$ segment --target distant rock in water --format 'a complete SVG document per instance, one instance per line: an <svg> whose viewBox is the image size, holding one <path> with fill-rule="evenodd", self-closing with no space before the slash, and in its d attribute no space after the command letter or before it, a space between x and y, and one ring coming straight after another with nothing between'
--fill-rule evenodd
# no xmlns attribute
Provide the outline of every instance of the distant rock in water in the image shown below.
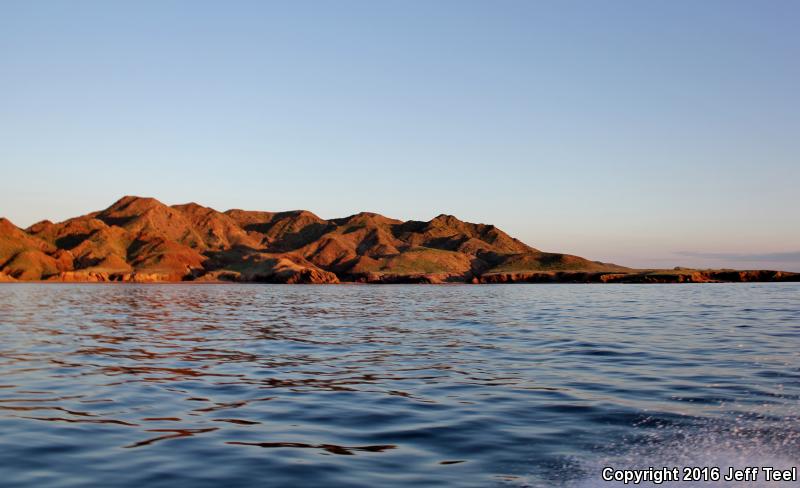
<svg viewBox="0 0 800 488"><path fill-rule="evenodd" d="M402 221L367 212L327 221L308 211L269 212L236 210L221 212L194 203L168 206L152 198L125 196L104 210L58 223L43 221L22 230L0 217L0 282L31 281L101 282L224 281L286 283L334 283L345 282L392 283L633 282L798 281L800 274L776 271L697 270L680 268L672 270L636 270L565 254L542 252L527 245L491 225L467 223L449 215L440 215L429 221Z"/></svg>

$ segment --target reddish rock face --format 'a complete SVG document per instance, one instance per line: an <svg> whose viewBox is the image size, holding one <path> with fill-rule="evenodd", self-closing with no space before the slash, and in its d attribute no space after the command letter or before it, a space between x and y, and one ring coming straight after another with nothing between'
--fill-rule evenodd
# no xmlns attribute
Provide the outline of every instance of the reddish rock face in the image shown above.
<svg viewBox="0 0 800 488"><path fill-rule="evenodd" d="M3 272L0 272L0 283L11 282L15 282L16 280Z"/></svg>
<svg viewBox="0 0 800 488"><path fill-rule="evenodd" d="M327 221L308 211L268 212L232 210L223 213L194 203L168 206L152 198L126 196L103 210L57 223L42 221L22 231L6 219L0 219L0 281L39 280L81 282L233 281L283 283L337 283L344 281L371 283L436 283L587 282L672 282L797 280L798 274L769 271L723 271L719 270L641 271L564 254L540 252L491 225L466 223L450 215L440 215L429 221L402 221L367 212Z"/></svg>

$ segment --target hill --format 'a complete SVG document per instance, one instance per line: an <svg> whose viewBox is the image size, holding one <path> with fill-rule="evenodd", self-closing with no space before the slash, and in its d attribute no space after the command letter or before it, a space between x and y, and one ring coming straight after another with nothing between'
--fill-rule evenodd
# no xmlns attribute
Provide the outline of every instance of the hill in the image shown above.
<svg viewBox="0 0 800 488"><path fill-rule="evenodd" d="M103 210L57 223L41 221L23 230L0 218L0 281L122 281L145 282L172 281L226 281L292 283L327 283L350 282L385 283L431 283L454 282L485 283L527 282L675 282L797 280L798 274L774 271L674 270L634 270L613 264L591 261L577 256L540 251L525 244L492 225L468 223L449 215L440 215L429 221L402 221L367 212L327 221L308 211L265 212L234 209L222 212L194 203L168 206L152 198L126 196Z"/></svg>

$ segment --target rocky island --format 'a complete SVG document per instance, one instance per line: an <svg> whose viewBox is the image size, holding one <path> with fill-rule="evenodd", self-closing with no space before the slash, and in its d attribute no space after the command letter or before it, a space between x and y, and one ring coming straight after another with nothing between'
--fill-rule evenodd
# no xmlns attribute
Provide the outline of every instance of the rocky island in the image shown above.
<svg viewBox="0 0 800 488"><path fill-rule="evenodd" d="M566 254L538 251L491 225L467 223L449 215L440 215L429 221L402 221L367 212L327 221L306 210L275 212L232 210L221 212L193 203L169 206L151 198L125 196L104 210L56 223L44 220L22 230L6 219L0 217L0 281L127 282L228 281L282 283L332 283L349 282L372 283L513 283L517 282L630 283L780 281L800 281L800 273L764 270L703 270L680 268L669 270L640 270Z"/></svg>

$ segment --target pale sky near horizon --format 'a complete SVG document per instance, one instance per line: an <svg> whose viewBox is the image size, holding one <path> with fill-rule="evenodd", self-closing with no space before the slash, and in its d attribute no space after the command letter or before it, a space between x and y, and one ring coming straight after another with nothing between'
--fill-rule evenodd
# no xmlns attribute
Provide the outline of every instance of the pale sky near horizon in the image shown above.
<svg viewBox="0 0 800 488"><path fill-rule="evenodd" d="M0 1L0 214L22 227L42 219L60 220L106 207L124 194L153 196L168 204L193 201L222 210L236 208L267 210L308 209L327 219L369 210L396 218L426 220L444 212L468 221L491 223L535 247L638 267L697 266L800 270L800 3L793 1L412 1L271 2L142 1Z"/></svg>

